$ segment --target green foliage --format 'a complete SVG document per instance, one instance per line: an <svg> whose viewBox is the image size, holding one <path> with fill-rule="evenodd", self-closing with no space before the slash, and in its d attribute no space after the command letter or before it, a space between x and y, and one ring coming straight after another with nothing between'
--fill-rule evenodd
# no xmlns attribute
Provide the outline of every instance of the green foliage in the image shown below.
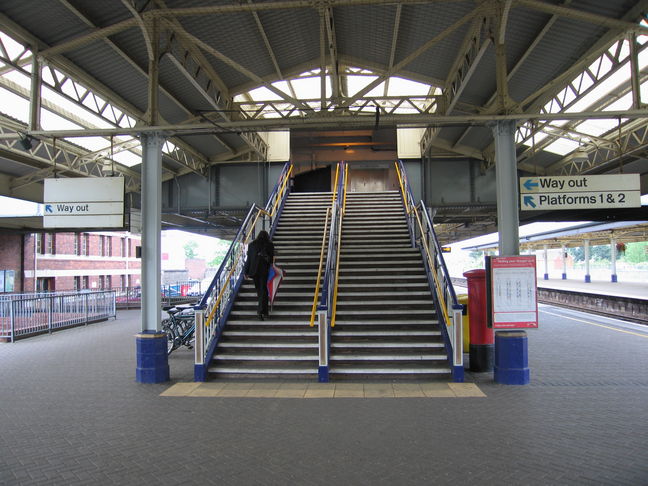
<svg viewBox="0 0 648 486"><path fill-rule="evenodd" d="M183 246L185 254L186 259L193 259L198 258L198 254L196 250L197 250L198 244L196 241L190 241L184 245Z"/></svg>
<svg viewBox="0 0 648 486"><path fill-rule="evenodd" d="M208 266L212 268L218 268L221 264L224 259L231 244L231 242L224 240L218 240L215 247L213 256L212 260L208 262Z"/></svg>
<svg viewBox="0 0 648 486"><path fill-rule="evenodd" d="M590 247L590 260L609 261L611 257L610 246L608 245L599 245ZM585 258L585 254L584 247L575 247L573 248L567 248L567 253L573 258L575 262L584 262Z"/></svg>
<svg viewBox="0 0 648 486"><path fill-rule="evenodd" d="M648 262L648 242L638 242L636 243L627 243L624 258L626 262L635 263Z"/></svg>

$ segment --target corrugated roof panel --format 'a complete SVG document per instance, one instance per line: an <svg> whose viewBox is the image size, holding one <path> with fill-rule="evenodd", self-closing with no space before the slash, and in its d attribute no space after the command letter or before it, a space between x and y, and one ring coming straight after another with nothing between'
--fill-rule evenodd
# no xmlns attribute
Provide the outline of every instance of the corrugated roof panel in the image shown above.
<svg viewBox="0 0 648 486"><path fill-rule="evenodd" d="M194 36L208 44L219 52L243 67L261 77L274 74L274 68L265 48L262 37L251 13L235 13L233 14L182 18L181 23ZM230 79L228 72L223 78L227 85L231 87L240 83L240 79ZM211 54L207 54L207 58L215 58ZM248 81L248 76L241 74Z"/></svg>
<svg viewBox="0 0 648 486"><path fill-rule="evenodd" d="M90 32L89 27L85 24L69 10L63 7L60 2L52 0L43 1L39 0L23 0L19 1L3 1L0 6L2 12L15 22L24 27L37 37L49 45L52 46Z"/></svg>
<svg viewBox="0 0 648 486"><path fill-rule="evenodd" d="M590 24L563 18L559 18L517 71L509 82L509 93L517 101L521 101L550 82L570 68L605 33L605 29ZM558 91L561 87L553 91Z"/></svg>
<svg viewBox="0 0 648 486"><path fill-rule="evenodd" d="M74 63L94 78L99 80L127 101L142 111L146 110L148 87L148 82L145 76L137 71L125 60L117 54L111 48L101 41L96 41L92 43L68 53L67 57Z"/></svg>
<svg viewBox="0 0 648 486"><path fill-rule="evenodd" d="M261 23L280 67L283 72L291 72L295 67L319 58L319 17L315 9L301 9L299 10L279 10L259 12Z"/></svg>
<svg viewBox="0 0 648 486"><path fill-rule="evenodd" d="M396 58L395 62L398 63L427 42L434 38L449 26L471 12L473 8L472 4L458 4L454 3L450 6L444 6L437 4L407 5L403 7ZM439 41L409 64L406 69L434 79L445 80L446 76L456 57L457 43L461 43L470 25L470 21L468 21L451 34Z"/></svg>
<svg viewBox="0 0 648 486"><path fill-rule="evenodd" d="M396 11L396 6L386 5L367 8L366 6L340 7L334 9L334 18L337 41L337 48L339 54L365 60L387 68L389 62Z"/></svg>

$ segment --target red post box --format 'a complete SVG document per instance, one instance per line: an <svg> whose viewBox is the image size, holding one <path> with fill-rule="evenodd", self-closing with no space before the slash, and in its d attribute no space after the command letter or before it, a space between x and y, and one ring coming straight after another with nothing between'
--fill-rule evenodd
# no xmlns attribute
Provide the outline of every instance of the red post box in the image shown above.
<svg viewBox="0 0 648 486"><path fill-rule="evenodd" d="M493 329L488 327L486 283L486 271L482 269L476 269L465 272L463 276L467 278L468 292L468 303L470 338L469 355L470 371L479 372L483 372L492 371L494 366L494 334Z"/></svg>

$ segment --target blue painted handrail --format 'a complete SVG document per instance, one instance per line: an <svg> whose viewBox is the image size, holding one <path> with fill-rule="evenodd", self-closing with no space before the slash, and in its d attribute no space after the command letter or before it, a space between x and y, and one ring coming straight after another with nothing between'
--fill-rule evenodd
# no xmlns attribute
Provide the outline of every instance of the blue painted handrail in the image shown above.
<svg viewBox="0 0 648 486"><path fill-rule="evenodd" d="M408 179L402 161L397 161L396 166L407 216L408 224L413 247L419 247L422 254L429 285L437 307L446 349L449 361L452 365L453 380L462 382L464 377L463 366L462 319L463 306L459 304L456 295L440 246L425 204L421 201L415 205Z"/></svg>
<svg viewBox="0 0 648 486"><path fill-rule="evenodd" d="M277 183L264 208L252 205L227 252L223 261L199 304L195 306L196 323L195 346L195 358L194 375L195 381L205 381L207 373L207 367L212 357L234 302L235 297L244 279L243 270L245 262L245 255L248 242L253 239L259 230L264 229L273 235L287 196L290 190L289 183L293 168L292 163L287 163L283 168Z"/></svg>

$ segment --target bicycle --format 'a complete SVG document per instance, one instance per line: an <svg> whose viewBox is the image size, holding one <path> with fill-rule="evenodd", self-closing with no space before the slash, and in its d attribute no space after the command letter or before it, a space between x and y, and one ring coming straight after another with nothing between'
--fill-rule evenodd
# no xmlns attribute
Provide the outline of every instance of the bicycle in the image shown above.
<svg viewBox="0 0 648 486"><path fill-rule="evenodd" d="M162 330L167 334L167 354L169 355L176 349L184 345L189 349L193 348L194 335L195 331L195 313L193 307L174 306L162 308L168 313L169 318L163 320L161 324Z"/></svg>

